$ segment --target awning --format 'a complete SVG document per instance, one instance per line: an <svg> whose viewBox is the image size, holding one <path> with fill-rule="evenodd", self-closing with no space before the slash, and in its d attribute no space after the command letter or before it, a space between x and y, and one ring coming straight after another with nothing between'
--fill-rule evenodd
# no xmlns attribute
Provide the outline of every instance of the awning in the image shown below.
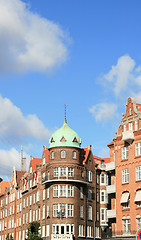
<svg viewBox="0 0 141 240"><path fill-rule="evenodd" d="M140 190L136 191L136 193L135 200L133 201L137 202L141 201L141 190Z"/></svg>
<svg viewBox="0 0 141 240"><path fill-rule="evenodd" d="M120 202L121 204L126 203L128 202L129 198L129 192L124 192L122 195Z"/></svg>

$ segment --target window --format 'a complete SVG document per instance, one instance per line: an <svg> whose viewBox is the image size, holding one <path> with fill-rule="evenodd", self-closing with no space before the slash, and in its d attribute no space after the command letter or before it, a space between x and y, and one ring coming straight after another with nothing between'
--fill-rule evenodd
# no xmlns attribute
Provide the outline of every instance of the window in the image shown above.
<svg viewBox="0 0 141 240"><path fill-rule="evenodd" d="M97 199L97 202L99 202L99 193L97 191L96 195Z"/></svg>
<svg viewBox="0 0 141 240"><path fill-rule="evenodd" d="M139 167L136 167L136 181L137 181L141 180L141 166L137 166Z"/></svg>
<svg viewBox="0 0 141 240"><path fill-rule="evenodd" d="M88 189L88 200L92 200L92 190Z"/></svg>
<svg viewBox="0 0 141 240"><path fill-rule="evenodd" d="M49 198L49 186L47 189L47 198Z"/></svg>
<svg viewBox="0 0 141 240"><path fill-rule="evenodd" d="M101 221L106 221L107 219L106 212L107 214L106 209L107 208L101 208Z"/></svg>
<svg viewBox="0 0 141 240"><path fill-rule="evenodd" d="M32 173L32 167L30 167L30 173Z"/></svg>
<svg viewBox="0 0 141 240"><path fill-rule="evenodd" d="M141 142L137 143L135 145L135 150L136 154L135 152L136 156L137 156L141 155Z"/></svg>
<svg viewBox="0 0 141 240"><path fill-rule="evenodd" d="M45 226L42 226L42 237L45 237Z"/></svg>
<svg viewBox="0 0 141 240"><path fill-rule="evenodd" d="M83 187L80 187L80 199L83 199Z"/></svg>
<svg viewBox="0 0 141 240"><path fill-rule="evenodd" d="M105 174L102 173L100 176L101 184L105 184Z"/></svg>
<svg viewBox="0 0 141 240"><path fill-rule="evenodd" d="M88 220L92 220L92 206L88 205Z"/></svg>
<svg viewBox="0 0 141 240"><path fill-rule="evenodd" d="M105 202L105 190L104 190L102 191L101 192L101 202Z"/></svg>
<svg viewBox="0 0 141 240"><path fill-rule="evenodd" d="M123 233L126 234L130 233L130 217L125 218L124 216L122 220L123 228Z"/></svg>
<svg viewBox="0 0 141 240"><path fill-rule="evenodd" d="M66 176L66 168L65 167L61 167L60 170L60 176Z"/></svg>
<svg viewBox="0 0 141 240"><path fill-rule="evenodd" d="M53 187L53 197L58 197L58 185L57 185Z"/></svg>
<svg viewBox="0 0 141 240"><path fill-rule="evenodd" d="M138 129L138 120L135 120L135 131L139 130Z"/></svg>
<svg viewBox="0 0 141 240"><path fill-rule="evenodd" d="M49 216L49 206L47 204L47 219Z"/></svg>
<svg viewBox="0 0 141 240"><path fill-rule="evenodd" d="M83 218L83 214L84 216L83 211L83 205L81 205L80 208L80 218Z"/></svg>
<svg viewBox="0 0 141 240"><path fill-rule="evenodd" d="M92 237L92 226L87 226L87 237Z"/></svg>
<svg viewBox="0 0 141 240"><path fill-rule="evenodd" d="M68 197L73 197L73 188L75 187L68 185Z"/></svg>
<svg viewBox="0 0 141 240"><path fill-rule="evenodd" d="M53 217L57 217L58 212L59 208L58 210L58 204L54 204L53 207Z"/></svg>
<svg viewBox="0 0 141 240"><path fill-rule="evenodd" d="M73 217L73 213L74 205L70 204L68 204L68 217Z"/></svg>
<svg viewBox="0 0 141 240"><path fill-rule="evenodd" d="M79 225L79 236L82 237L84 236L84 225Z"/></svg>
<svg viewBox="0 0 141 240"><path fill-rule="evenodd" d="M43 208L42 219L45 219L45 205L43 205Z"/></svg>
<svg viewBox="0 0 141 240"><path fill-rule="evenodd" d="M133 123L131 122L129 122L129 130L132 131L133 129Z"/></svg>
<svg viewBox="0 0 141 240"><path fill-rule="evenodd" d="M91 182L92 182L92 172L90 171L88 171L88 181Z"/></svg>
<svg viewBox="0 0 141 240"><path fill-rule="evenodd" d="M40 193L41 192L37 191L36 200L37 203L40 199Z"/></svg>
<svg viewBox="0 0 141 240"><path fill-rule="evenodd" d="M32 204L32 196L30 196L30 207Z"/></svg>
<svg viewBox="0 0 141 240"><path fill-rule="evenodd" d="M43 189L43 200L45 200L45 189Z"/></svg>
<svg viewBox="0 0 141 240"><path fill-rule="evenodd" d="M129 181L129 170L128 169L124 169L123 171L122 169L122 183L128 183Z"/></svg>
<svg viewBox="0 0 141 240"><path fill-rule="evenodd" d="M65 197L66 195L66 185L60 185L60 197Z"/></svg>
<svg viewBox="0 0 141 240"><path fill-rule="evenodd" d="M54 151L52 151L51 154L51 159L54 159L55 155Z"/></svg>
<svg viewBox="0 0 141 240"><path fill-rule="evenodd" d="M123 147L122 150L122 160L127 159L128 159L128 147Z"/></svg>
<svg viewBox="0 0 141 240"><path fill-rule="evenodd" d="M141 216L139 214L136 218L137 226L137 230L141 229Z"/></svg>
<svg viewBox="0 0 141 240"><path fill-rule="evenodd" d="M63 149L61 152L61 158L66 158L66 153Z"/></svg>
<svg viewBox="0 0 141 240"><path fill-rule="evenodd" d="M54 168L54 177L57 177L58 175L58 168Z"/></svg>
<svg viewBox="0 0 141 240"><path fill-rule="evenodd" d="M31 224L32 220L32 210L30 210L29 215L29 221Z"/></svg>
<svg viewBox="0 0 141 240"><path fill-rule="evenodd" d="M68 168L68 175L69 177L73 177L73 168L69 167Z"/></svg>
<svg viewBox="0 0 141 240"><path fill-rule="evenodd" d="M28 196L27 199L27 203L26 201L27 204L26 205L28 208Z"/></svg>
<svg viewBox="0 0 141 240"><path fill-rule="evenodd" d="M43 181L45 178L45 172L43 172Z"/></svg>
<svg viewBox="0 0 141 240"><path fill-rule="evenodd" d="M46 237L50 236L49 235L49 229L50 229L48 224L47 226L46 224Z"/></svg>
<svg viewBox="0 0 141 240"><path fill-rule="evenodd" d="M129 113L131 116L131 108L129 108Z"/></svg>
<svg viewBox="0 0 141 240"><path fill-rule="evenodd" d="M76 151L73 151L72 154L72 158L75 159L76 159Z"/></svg>
<svg viewBox="0 0 141 240"><path fill-rule="evenodd" d="M126 132L126 124L124 124L123 127L124 132Z"/></svg>

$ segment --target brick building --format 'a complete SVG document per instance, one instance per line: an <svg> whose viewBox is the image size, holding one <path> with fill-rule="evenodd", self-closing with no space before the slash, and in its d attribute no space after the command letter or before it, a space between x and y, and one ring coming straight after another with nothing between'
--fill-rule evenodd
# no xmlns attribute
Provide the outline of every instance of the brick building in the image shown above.
<svg viewBox="0 0 141 240"><path fill-rule="evenodd" d="M65 119L63 126L52 135L49 142L50 146L47 149L44 145L42 158L38 159L38 158L31 157L29 169L27 172L13 170L12 180L6 192L0 196L0 240L4 240L9 232L16 240L26 239L27 228L32 221L40 221L41 230L41 236L45 239L63 239L74 239L72 238L79 239L100 238L100 203L96 200L100 199L100 185L96 184L99 176L96 179L96 168L97 164L93 156L90 146L83 149L81 147L81 140L76 132L69 128Z"/></svg>

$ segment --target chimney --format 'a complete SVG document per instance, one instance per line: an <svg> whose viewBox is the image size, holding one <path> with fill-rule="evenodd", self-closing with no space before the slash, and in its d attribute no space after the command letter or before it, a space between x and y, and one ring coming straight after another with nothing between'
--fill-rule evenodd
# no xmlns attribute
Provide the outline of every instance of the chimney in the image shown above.
<svg viewBox="0 0 141 240"><path fill-rule="evenodd" d="M87 146L88 150L91 150L92 145L89 145Z"/></svg>

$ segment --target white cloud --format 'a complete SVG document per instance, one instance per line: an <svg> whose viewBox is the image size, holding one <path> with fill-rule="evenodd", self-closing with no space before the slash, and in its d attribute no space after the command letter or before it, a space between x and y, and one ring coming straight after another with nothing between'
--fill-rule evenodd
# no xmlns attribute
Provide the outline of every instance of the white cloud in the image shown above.
<svg viewBox="0 0 141 240"><path fill-rule="evenodd" d="M126 90L128 82L130 79L134 79L133 78L132 72L135 66L135 62L130 56L126 55L125 56L121 56L118 60L116 65L112 66L111 70L106 74L103 76L103 80L106 81L111 82L109 83L113 84L113 88L116 95L117 97L121 92L122 90Z"/></svg>
<svg viewBox="0 0 141 240"><path fill-rule="evenodd" d="M15 139L15 138L19 139L23 137L30 137L34 138L38 140L48 140L51 134L50 132L38 118L37 116L32 114L25 116L23 114L20 109L16 106L7 98L2 98L2 96L0 96L0 111L1 115L0 120L0 135L5 136L10 136L11 139Z"/></svg>
<svg viewBox="0 0 141 240"><path fill-rule="evenodd" d="M132 92L131 96L134 98L137 103L141 103L141 91L137 92L139 93Z"/></svg>
<svg viewBox="0 0 141 240"><path fill-rule="evenodd" d="M20 153L14 148L9 149L11 150L6 150L0 149L0 176L3 175L3 176L5 175L6 176L7 174L7 178L9 175L11 179L11 177L13 168L15 165L16 170L21 170L21 158ZM24 153L24 157L28 158L27 159L27 166L29 163L30 156L25 153Z"/></svg>
<svg viewBox="0 0 141 240"><path fill-rule="evenodd" d="M31 70L40 71L48 71L55 67L56 65L60 64L66 60L68 52L65 42L67 43L69 40L65 32L56 24L34 13L32 13L25 3L20 0L0 0L0 64L0 72L8 73L12 71L17 72L23 72Z"/></svg>
<svg viewBox="0 0 141 240"><path fill-rule="evenodd" d="M98 123L98 121L105 121L113 119L113 118L115 114L117 109L117 105L112 103L102 103L94 105L88 110L92 113L92 114Z"/></svg>

